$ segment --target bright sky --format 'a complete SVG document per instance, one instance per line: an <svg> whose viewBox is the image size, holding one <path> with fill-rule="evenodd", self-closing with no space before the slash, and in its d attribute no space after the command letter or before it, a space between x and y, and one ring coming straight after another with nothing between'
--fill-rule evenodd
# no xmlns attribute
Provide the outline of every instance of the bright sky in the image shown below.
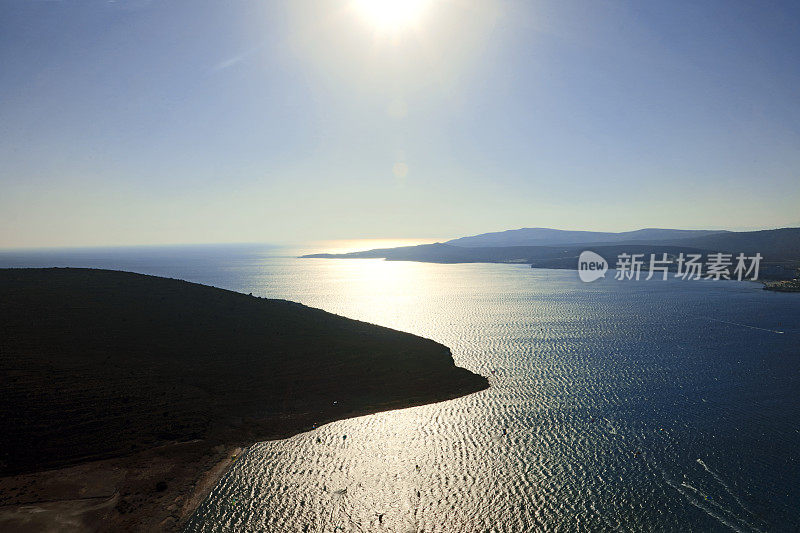
<svg viewBox="0 0 800 533"><path fill-rule="evenodd" d="M6 1L0 5L0 247L211 242L268 242L360 238L450 237L527 226L618 231L649 227L729 229L800 226L800 11L797 2L596 2L469 0L207 1Z"/></svg>

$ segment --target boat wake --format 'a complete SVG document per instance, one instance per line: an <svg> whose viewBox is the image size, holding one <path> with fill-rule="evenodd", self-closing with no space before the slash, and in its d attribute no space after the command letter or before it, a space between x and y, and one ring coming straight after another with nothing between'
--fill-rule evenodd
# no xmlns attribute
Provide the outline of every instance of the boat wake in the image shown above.
<svg viewBox="0 0 800 533"><path fill-rule="evenodd" d="M746 324L739 323L718 319L707 317L694 317L700 319L704 319L708 320L722 323L741 327L753 329L779 334L784 334L784 331L777 330L766 328L759 327Z"/></svg>
<svg viewBox="0 0 800 533"><path fill-rule="evenodd" d="M698 458L695 462L712 478L714 483L721 488L725 495L736 504L731 506L726 506L724 501L727 497L717 498L686 481L676 482L665 475L665 482L685 497L690 504L699 509L722 524L739 533L764 533L767 526L745 503L742 499L720 475L706 464L702 459Z"/></svg>

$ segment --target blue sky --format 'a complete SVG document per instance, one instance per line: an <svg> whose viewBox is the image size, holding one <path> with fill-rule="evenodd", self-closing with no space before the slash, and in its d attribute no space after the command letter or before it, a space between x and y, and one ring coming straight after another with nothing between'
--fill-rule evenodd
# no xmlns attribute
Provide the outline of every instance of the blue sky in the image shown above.
<svg viewBox="0 0 800 533"><path fill-rule="evenodd" d="M217 242L277 242L352 238L451 237L496 230L532 226L613 231L652 227L752 229L800 225L800 8L797 3L681 2L533 2L422 0L414 23L389 29L375 25L353 1L232 2L118 2L10 0L0 5L0 247Z"/></svg>

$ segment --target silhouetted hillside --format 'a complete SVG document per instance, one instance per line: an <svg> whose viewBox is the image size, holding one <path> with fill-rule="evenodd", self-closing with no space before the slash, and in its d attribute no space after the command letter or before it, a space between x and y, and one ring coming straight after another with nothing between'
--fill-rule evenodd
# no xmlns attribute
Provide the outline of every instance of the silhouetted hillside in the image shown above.
<svg viewBox="0 0 800 533"><path fill-rule="evenodd" d="M222 442L265 439L256 420L268 420L268 430L275 433L360 412L412 405L456 397L488 387L486 379L454 366L449 349L431 340L349 319L288 301L264 299L183 281L115 271L83 269L0 269L0 368L4 389L0 398L2 473L30 471L105 457L124 455L164 442L203 439Z"/></svg>

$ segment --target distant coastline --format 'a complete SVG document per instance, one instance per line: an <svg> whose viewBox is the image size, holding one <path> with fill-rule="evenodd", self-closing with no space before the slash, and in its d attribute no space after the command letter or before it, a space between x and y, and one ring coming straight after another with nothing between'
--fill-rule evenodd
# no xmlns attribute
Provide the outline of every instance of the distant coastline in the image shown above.
<svg viewBox="0 0 800 533"><path fill-rule="evenodd" d="M791 292L800 293L800 281L796 279L792 280L770 281L764 282L764 289L777 292Z"/></svg>
<svg viewBox="0 0 800 533"><path fill-rule="evenodd" d="M666 256L671 263L670 270L677 270L676 258L681 254L737 253L760 254L762 259L758 279L775 280L787 280L796 279L800 270L800 228L787 228L747 232L653 229L645 229L632 232L614 233L562 231L543 228L524 228L514 230L461 238L439 243L367 250L345 253L320 253L303 255L302 258L347 259L365 258L436 263L493 263L528 264L533 268L560 269L577 269L580 253L588 249L600 255L613 267L615 258L624 253L660 257Z"/></svg>
<svg viewBox="0 0 800 533"><path fill-rule="evenodd" d="M2 441L0 529L46 528L67 518L83 530L178 530L219 479L253 442L284 438L338 419L456 398L488 387L487 379L455 366L449 349L428 339L348 319L287 301L264 299L178 280L115 271L84 269L0 269L1 367L9 388L0 403L0 413L6 422Z"/></svg>

